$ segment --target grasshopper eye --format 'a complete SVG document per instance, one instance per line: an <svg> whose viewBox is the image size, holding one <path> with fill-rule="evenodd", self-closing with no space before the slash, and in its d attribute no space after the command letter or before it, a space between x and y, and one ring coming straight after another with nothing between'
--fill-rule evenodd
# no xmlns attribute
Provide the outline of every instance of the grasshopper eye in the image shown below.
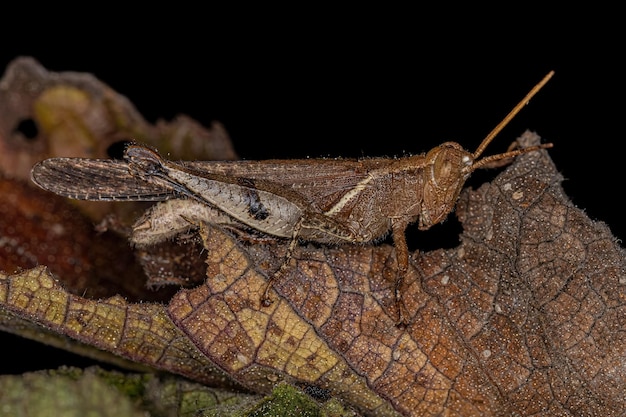
<svg viewBox="0 0 626 417"><path fill-rule="evenodd" d="M458 177L460 164L458 163L459 155L458 151L453 148L451 149L445 149L440 152L439 153L434 161L432 174L433 176L433 180L438 187L447 188L453 183L455 183Z"/></svg>
<svg viewBox="0 0 626 417"><path fill-rule="evenodd" d="M436 175L440 180L444 180L449 177L452 170L452 165L449 159L439 157L435 164L435 171Z"/></svg>

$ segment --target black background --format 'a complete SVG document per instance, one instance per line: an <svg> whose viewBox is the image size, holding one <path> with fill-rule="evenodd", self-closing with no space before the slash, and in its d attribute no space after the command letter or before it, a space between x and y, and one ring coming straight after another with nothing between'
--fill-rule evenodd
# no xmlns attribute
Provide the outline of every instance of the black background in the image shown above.
<svg viewBox="0 0 626 417"><path fill-rule="evenodd" d="M546 72L556 70L556 76L500 135L486 153L501 152L526 129L531 129L556 146L549 151L566 180L563 185L574 203L594 219L605 221L620 240L626 238L626 223L622 219L624 79L624 35L610 10L561 10L553 16L542 10L480 11L476 9L427 11L397 10L242 10L226 15L223 11L171 7L166 10L146 10L146 15L121 18L119 9L106 19L98 9L57 17L36 10L40 23L18 14L6 32L0 51L0 69L18 55L34 56L47 70L89 72L130 99L147 120L172 119L177 114L187 114L207 126L213 119L224 123L241 158L250 159L332 156L396 156L424 151L451 139L472 150ZM56 351L18 368L19 361L2 363L0 373L80 362L77 358L56 355ZM10 337L4 346L19 354L23 341ZM432 233L416 239L434 240Z"/></svg>

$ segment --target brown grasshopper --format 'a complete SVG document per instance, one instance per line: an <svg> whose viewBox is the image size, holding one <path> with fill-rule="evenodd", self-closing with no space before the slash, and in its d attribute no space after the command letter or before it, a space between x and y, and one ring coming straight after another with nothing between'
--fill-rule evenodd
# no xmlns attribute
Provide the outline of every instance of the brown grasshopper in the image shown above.
<svg viewBox="0 0 626 417"><path fill-rule="evenodd" d="M456 142L446 142L423 154L399 158L370 158L357 160L320 159L210 162L175 162L163 159L154 149L138 144L131 144L125 149L124 161L71 158L56 158L44 160L32 168L32 180L41 187L67 197L86 200L122 200L163 201L147 211L133 226L131 242L136 245L150 245L174 236L188 229L190 223L210 222L241 230L251 230L275 237L291 240L284 261L276 275L269 279L262 301L265 306L270 304L268 293L272 280L283 273L299 240L325 244L368 243L382 239L391 231L396 252L398 275L394 288L401 324L404 320L400 302L400 288L409 265L409 254L405 234L406 228L416 221L420 230L425 230L445 219L454 208L462 187L472 172L524 153L552 147L548 144L519 149L478 159L492 140L521 109L553 76L550 71L487 136L473 153L465 150Z"/></svg>

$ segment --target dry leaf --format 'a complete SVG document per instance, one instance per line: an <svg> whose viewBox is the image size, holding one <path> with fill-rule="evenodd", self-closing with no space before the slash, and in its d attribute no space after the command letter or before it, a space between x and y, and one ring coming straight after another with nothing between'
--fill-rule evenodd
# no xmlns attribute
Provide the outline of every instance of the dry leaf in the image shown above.
<svg viewBox="0 0 626 417"><path fill-rule="evenodd" d="M71 72L56 73L47 71L31 58L24 57L13 60L0 81L0 188L4 201L0 208L0 269L9 273L45 264L54 275L62 277L64 287L68 292L93 298L106 297L119 294L132 301L156 301L169 299L176 289L149 290L142 270L155 256L145 259L129 250L127 239L105 231L107 226L113 230L122 230L150 205L146 203L117 204L69 201L34 187L30 180L30 170L36 161L54 156L106 157L108 149L120 140L136 139L159 146L163 145L179 158L201 155L205 158L232 159L236 157L225 130L218 122L208 130L186 116L181 116L172 122L158 121L155 127L147 123L128 100L91 75ZM39 331L9 315L1 315L0 320L2 328L59 346L68 345L48 333ZM94 227L104 216L106 221L99 224L99 232ZM172 273L179 272L181 265L177 263ZM180 248L169 248L175 255ZM101 356L87 349L90 356ZM86 353L81 346L78 351Z"/></svg>
<svg viewBox="0 0 626 417"><path fill-rule="evenodd" d="M275 303L266 309L258 304L266 282L261 265L274 265L282 252L269 245L243 245L219 229L202 226L201 233L208 256L207 282L193 289L180 291L166 309L174 327L163 319L142 328L168 328L168 332L183 331L209 362L215 364L244 386L266 393L280 379L318 387L371 415L390 414L389 404L403 415L509 415L513 413L555 415L609 415L624 407L624 349L621 314L624 296L624 253L604 225L590 221L566 199L560 187L561 178L544 152L524 155L492 183L464 193L456 211L464 227L459 248L419 254L413 259L412 277L402 290L406 310L413 314L406 330L394 327L395 309L392 286L395 269L394 250L389 246L298 247L293 270L276 285ZM33 301L21 306L4 301L13 312L42 320L46 313ZM126 320L136 324L155 316L154 306L125 304L121 310L135 312L144 319ZM17 278L9 276L7 294L19 295L19 299L34 300L34 293L14 288ZM92 303L90 309L116 306L119 300ZM50 278L39 270L39 279L47 278L44 287L51 288ZM58 331L77 337L80 331L69 332L60 325ZM538 137L527 133L521 141L537 141ZM189 368L171 370L191 377ZM95 328L112 328L108 321ZM104 338L118 341L120 336ZM98 347L112 349L101 342ZM73 323L66 318L58 323Z"/></svg>
<svg viewBox="0 0 626 417"><path fill-rule="evenodd" d="M148 143L170 154L175 158L188 159L195 158L228 160L237 158L229 138L222 125L216 122L208 130L187 116L180 116L172 122L159 120L155 127L146 122L130 101L90 74L73 72L50 73L31 57L20 57L11 62L0 82L0 165L5 173L10 172L16 178L29 179L31 167L40 160L54 156L104 158L108 156L107 148L118 141L135 140Z"/></svg>
<svg viewBox="0 0 626 417"><path fill-rule="evenodd" d="M128 303L121 297L117 296L97 301L74 295L65 291L45 267L38 267L10 276L0 273L0 302L5 309L19 317L35 321L56 332L136 362L149 365L154 368L161 369L184 375L194 380L214 386L231 386L220 371L211 364L170 321L162 304L150 303Z"/></svg>
<svg viewBox="0 0 626 417"><path fill-rule="evenodd" d="M0 248L0 270L11 272L21 269L33 268L38 265L47 265L52 273L63 277L64 285L72 292L94 298L123 294L132 300L142 300L159 299L159 295L145 288L145 278L131 251L129 251L126 239L111 233L96 233L92 222L85 218L76 208L68 204L67 200L31 187L18 180L5 178L0 174L0 192L3 197L3 202L0 206L0 235L4 241Z"/></svg>
<svg viewBox="0 0 626 417"><path fill-rule="evenodd" d="M0 81L0 170L7 177L29 181L31 168L38 161L54 156L101 158L109 157L110 147L118 142L133 140L153 145L175 158L187 159L230 160L237 158L227 133L219 122L214 122L208 130L183 114L171 122L160 120L154 126L146 122L130 101L90 74L73 72L50 73L31 57L20 57L11 62ZM117 212L119 217L136 216L132 211L138 205L130 204L81 202L73 202L83 209L96 222L100 221L105 213ZM139 208L146 209L146 204L139 204Z"/></svg>
<svg viewBox="0 0 626 417"><path fill-rule="evenodd" d="M560 176L545 151L522 155L490 184L463 193L455 211L464 228L458 248L413 254L410 275L402 289L402 302L411 319L405 330L394 326L397 313L392 291L397 266L393 247L387 245L297 246L289 272L274 284L273 305L262 308L259 302L268 278L283 259L285 244L244 244L222 229L199 224L207 265L183 261L190 248L155 250L156 264L171 264L170 277L182 278L192 271L197 283L199 266L208 278L195 287L181 290L167 304L131 303L117 297L96 301L70 293L43 266L16 274L3 274L0 283L0 305L14 315L123 357L205 383L220 384L223 371L245 388L266 393L282 380L339 399L365 415L573 415L620 415L626 407L625 382L624 300L626 280L623 250L604 224L590 221L563 193ZM538 136L528 133L519 139L524 147L538 142Z"/></svg>

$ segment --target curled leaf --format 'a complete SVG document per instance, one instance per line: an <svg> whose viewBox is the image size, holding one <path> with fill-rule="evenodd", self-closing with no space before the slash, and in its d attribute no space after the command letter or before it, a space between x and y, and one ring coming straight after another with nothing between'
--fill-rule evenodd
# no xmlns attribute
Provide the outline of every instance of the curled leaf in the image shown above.
<svg viewBox="0 0 626 417"><path fill-rule="evenodd" d="M214 386L221 385L231 386L221 372L210 363L170 321L163 305L154 303L128 303L118 296L96 301L67 293L45 267L38 267L10 276L0 273L0 303L3 308L19 317L33 321L57 332L82 342L142 364L184 375L194 380Z"/></svg>
<svg viewBox="0 0 626 417"><path fill-rule="evenodd" d="M413 254L411 274L402 289L402 301L411 321L406 330L394 326L393 280L396 273L395 250L389 246L298 246L289 273L275 283L274 305L262 308L260 301L268 276L279 263L285 249L282 245L244 245L220 229L201 224L200 232L207 255L207 281L195 288L180 291L165 308L154 304L127 304L119 299L94 301L63 293L44 270L37 269L6 278L3 305L14 313L110 351L202 381L206 374L196 372L198 362L209 368L214 364L246 387L265 393L280 380L317 387L371 415L392 414L392 408L404 415L499 415L512 413L546 415L612 414L625 407L622 389L625 383L623 326L624 300L624 253L605 225L591 221L565 197L560 186L561 178L545 153L525 154L492 182L475 191L465 190L456 210L464 229L459 248ZM538 141L536 135L526 134L520 141Z"/></svg>
<svg viewBox="0 0 626 417"><path fill-rule="evenodd" d="M268 393L281 381L303 387L323 400L332 396L365 415L547 415L618 415L626 409L625 328L625 253L604 223L592 222L583 211L573 206L561 188L562 179L545 150L522 155L490 183L462 193L455 212L464 228L457 248L412 253L410 272L402 287L402 306L410 321L406 329L395 326L397 314L393 286L397 271L394 247L387 245L297 245L285 275L273 282L272 305L265 307L259 302L268 282L284 259L286 243L246 243L221 228L199 223L199 235L158 247L140 248L140 264L158 286L171 281L188 287L157 304L146 295L102 278L121 275L115 262L101 262L81 272L53 262L49 255L75 256L85 264L91 253L114 253L109 245L86 238L90 222L79 215L67 215L54 200L40 199L10 180L6 181L4 211L10 220L0 224L6 268L0 276L1 325L31 323L66 337L156 369L169 371L205 384L216 384ZM52 102L74 103L39 116L52 139L55 129L71 129L57 134L77 143L76 128L63 114L93 115L109 114L79 105L90 101L93 89L51 86L47 80L42 107ZM2 146L18 156L0 165L17 179L26 159L43 157L39 150L25 158L13 141L14 124L0 126ZM108 287L92 299L80 292L92 283ZM539 137L528 132L518 140L524 147L539 143ZM145 132L152 129L129 115L130 124ZM57 240L49 236L60 230L73 230ZM18 104L11 114L20 116L27 106ZM118 113L133 114L118 101ZM89 254L71 243L84 242ZM93 80L72 75L93 87ZM30 77L50 74L24 71Z"/></svg>
<svg viewBox="0 0 626 417"><path fill-rule="evenodd" d="M49 72L31 57L20 57L11 62L0 82L0 167L14 176L25 179L29 178L31 167L38 161L54 156L104 158L108 156L107 148L118 141L135 140L148 143L170 153L176 158L235 159L235 154L227 134L221 124L216 123L208 130L190 118L181 115L172 123L159 120L155 126L146 122L130 101L90 74L73 72Z"/></svg>
<svg viewBox="0 0 626 417"><path fill-rule="evenodd" d="M625 357L623 339L624 253L605 225L591 221L567 199L560 186L561 178L545 152L523 156L491 183L464 193L456 211L464 227L459 248L413 254L413 270L402 291L404 307L412 314L410 325L404 330L395 327L392 285L396 266L393 249L387 246L299 247L294 254L295 264L290 273L274 285L278 293L276 304L265 310L258 305L264 285L250 265L276 265L284 251L262 245L236 249L220 239L216 247L205 237L206 250L218 258L209 263L207 283L197 289L183 291L170 302L170 314L201 350L238 379L243 370L263 364L277 370L280 377L303 378L296 370L306 369L308 357L319 358L317 352L280 353L285 345L271 340L291 341L296 346L312 346L302 337L310 332L296 330L303 322L313 327L315 335L343 358L354 374L364 376L367 386L405 415L495 415L516 413L553 415L608 414L624 409L623 389L626 373L620 358ZM311 382L327 387L315 365L304 373ZM528 133L519 140L526 145L538 141L538 136ZM290 369L288 360L302 356L302 365ZM262 354L269 347L274 355ZM262 361L270 356L272 365Z"/></svg>
<svg viewBox="0 0 626 417"><path fill-rule="evenodd" d="M0 236L2 240L0 247L0 270L12 272L21 269L33 268L38 265L47 265L52 272L62 277L66 288L72 292L93 298L104 297L120 294L135 300L157 299L160 295L145 289L145 278L133 255L129 250L126 239L111 233L96 233L92 222L87 219L73 206L68 204L66 200L26 185L23 181L6 178L0 175L0 192L3 197L3 203L0 207Z"/></svg>
<svg viewBox="0 0 626 417"><path fill-rule="evenodd" d="M0 81L0 170L5 176L30 182L30 170L35 163L50 157L73 157L106 158L111 156L111 148L121 141L139 141L155 146L175 158L230 160L237 158L227 133L219 122L214 122L208 129L186 116L181 115L171 122L160 120L154 125L148 123L126 97L116 92L91 74L72 72L51 72L42 67L34 58L20 56L10 63ZM106 213L116 212L123 220L134 215L135 204L97 203L80 201L75 203L97 223ZM145 209L145 204L138 207Z"/></svg>

